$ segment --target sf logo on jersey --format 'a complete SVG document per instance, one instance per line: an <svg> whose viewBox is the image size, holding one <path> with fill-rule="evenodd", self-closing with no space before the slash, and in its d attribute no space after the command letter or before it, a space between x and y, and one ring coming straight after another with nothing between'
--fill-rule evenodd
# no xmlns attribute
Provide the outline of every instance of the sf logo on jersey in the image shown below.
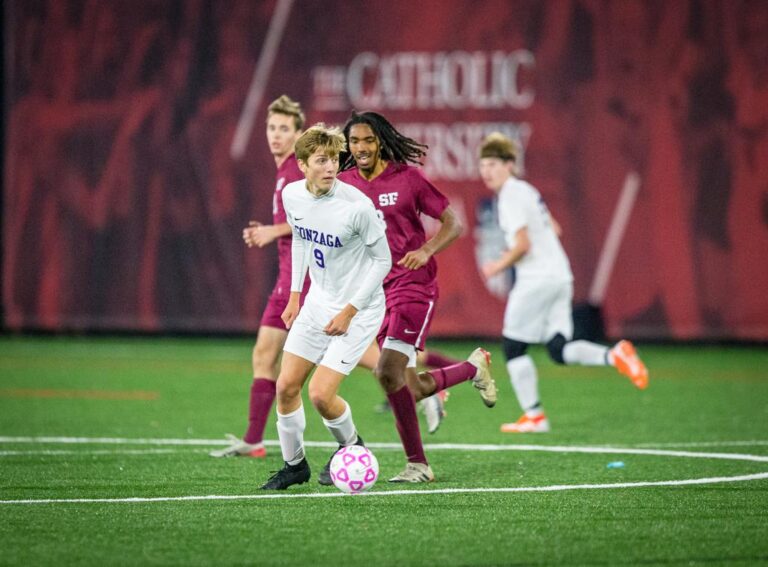
<svg viewBox="0 0 768 567"><path fill-rule="evenodd" d="M398 197L398 192L391 192L389 193L383 193L378 195L378 201L380 207L391 206L395 205Z"/></svg>

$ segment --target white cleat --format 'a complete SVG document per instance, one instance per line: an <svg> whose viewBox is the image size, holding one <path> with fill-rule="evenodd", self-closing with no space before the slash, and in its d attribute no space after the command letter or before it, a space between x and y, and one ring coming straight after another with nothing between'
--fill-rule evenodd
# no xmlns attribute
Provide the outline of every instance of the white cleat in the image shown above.
<svg viewBox="0 0 768 567"><path fill-rule="evenodd" d="M430 466L426 464L408 462L404 470L394 477L389 479L389 482L396 483L424 483L434 481L434 474Z"/></svg>
<svg viewBox="0 0 768 567"><path fill-rule="evenodd" d="M490 408L496 404L497 398L497 390L495 382L491 376L490 370L491 360L490 353L482 348L477 348L471 354L467 360L478 369L472 380L474 387L478 390L485 405Z"/></svg>
<svg viewBox="0 0 768 567"><path fill-rule="evenodd" d="M434 434L438 429L445 416L444 402L438 394L436 394L421 400L421 407L425 416L429 434Z"/></svg>
<svg viewBox="0 0 768 567"><path fill-rule="evenodd" d="M236 457L240 456L258 458L262 458L266 457L266 451L263 443L254 444L250 444L231 434L225 434L230 444L230 445L223 449L215 450L208 453L212 457L221 458Z"/></svg>

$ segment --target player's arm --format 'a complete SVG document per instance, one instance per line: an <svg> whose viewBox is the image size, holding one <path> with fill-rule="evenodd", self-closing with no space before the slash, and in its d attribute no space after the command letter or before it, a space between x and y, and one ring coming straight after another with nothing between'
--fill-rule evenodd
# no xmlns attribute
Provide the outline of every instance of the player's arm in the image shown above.
<svg viewBox="0 0 768 567"><path fill-rule="evenodd" d="M262 248L277 239L283 236L287 236L291 234L291 228L288 223L284 223L273 225L264 225L256 221L250 221L248 227L243 230L243 237L244 241L249 248L255 246Z"/></svg>
<svg viewBox="0 0 768 567"><path fill-rule="evenodd" d="M397 263L411 270L416 270L422 267L428 262L431 257L444 249L454 241L462 233L463 227L455 214L449 205L443 212L439 218L441 225L437 233L420 248L406 253Z"/></svg>
<svg viewBox="0 0 768 567"><path fill-rule="evenodd" d="M482 268L483 276L487 279L511 267L516 263L530 250L531 245L526 226L518 230L515 234L516 238L515 246L507 250L496 260L486 263Z"/></svg>
<svg viewBox="0 0 768 567"><path fill-rule="evenodd" d="M291 260L292 265L291 282L291 290L288 303L281 316L286 328L290 329L291 325L298 315L300 310L300 298L308 267L305 255L305 243L298 235L294 234L292 241L291 251L292 255Z"/></svg>

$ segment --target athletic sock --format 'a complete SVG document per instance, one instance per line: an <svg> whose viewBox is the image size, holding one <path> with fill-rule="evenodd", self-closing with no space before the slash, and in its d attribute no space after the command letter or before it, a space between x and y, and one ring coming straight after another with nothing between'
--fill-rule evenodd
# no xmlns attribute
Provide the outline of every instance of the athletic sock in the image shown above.
<svg viewBox="0 0 768 567"><path fill-rule="evenodd" d="M608 364L608 347L587 341L583 340L577 340L565 344L563 348L563 358L566 364L573 365L600 366L604 366Z"/></svg>
<svg viewBox="0 0 768 567"><path fill-rule="evenodd" d="M510 360L506 363L512 386L516 394L519 403L521 407L525 412L538 410L541 414L537 372L532 359L529 355L523 355Z"/></svg>
<svg viewBox="0 0 768 567"><path fill-rule="evenodd" d="M254 378L250 391L249 414L249 424L243 439L246 443L253 444L261 443L263 440L263 435L267 419L270 413L276 393L276 382L265 378Z"/></svg>
<svg viewBox="0 0 768 567"><path fill-rule="evenodd" d="M283 457L284 461L291 465L297 465L305 456L303 441L303 435L306 425L306 420L303 405L296 410L290 413L284 415L277 412L277 428Z"/></svg>
<svg viewBox="0 0 768 567"><path fill-rule="evenodd" d="M407 386L404 386L395 392L387 395L390 406L395 417L396 425L408 462L416 462L428 465L422 443L414 398Z"/></svg>
<svg viewBox="0 0 768 567"><path fill-rule="evenodd" d="M432 368L441 368L457 364L461 362L461 361L444 355L436 352L428 351L427 350L426 355L425 366Z"/></svg>
<svg viewBox="0 0 768 567"><path fill-rule="evenodd" d="M323 422L332 435L341 446L346 446L354 444L358 438L357 431L352 418L352 413L349 404L344 401L345 409L341 416L331 420L323 418Z"/></svg>
<svg viewBox="0 0 768 567"><path fill-rule="evenodd" d="M434 393L444 390L462 382L472 379L477 374L477 368L469 362L464 361L453 365L442 368L432 369L427 372L435 379L436 388Z"/></svg>

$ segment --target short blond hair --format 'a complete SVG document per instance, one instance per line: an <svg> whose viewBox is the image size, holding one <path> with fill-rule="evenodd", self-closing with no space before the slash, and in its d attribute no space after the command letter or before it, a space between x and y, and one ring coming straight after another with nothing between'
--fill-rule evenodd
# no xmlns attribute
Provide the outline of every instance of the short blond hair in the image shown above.
<svg viewBox="0 0 768 567"><path fill-rule="evenodd" d="M296 130L299 131L303 129L305 122L305 116L302 110L300 103L296 102L286 95L282 95L268 105L268 118L273 114L281 114L293 117Z"/></svg>
<svg viewBox="0 0 768 567"><path fill-rule="evenodd" d="M320 148L324 148L330 157L338 157L340 153L346 149L346 143L345 138L341 130L337 127L330 127L321 122L307 129L299 138L295 145L295 152L297 159L306 163L311 155L312 155Z"/></svg>
<svg viewBox="0 0 768 567"><path fill-rule="evenodd" d="M518 153L517 146L515 142L506 136L499 132L493 132L484 139L481 144L479 154L480 159L487 158L497 158L506 161L516 162Z"/></svg>

